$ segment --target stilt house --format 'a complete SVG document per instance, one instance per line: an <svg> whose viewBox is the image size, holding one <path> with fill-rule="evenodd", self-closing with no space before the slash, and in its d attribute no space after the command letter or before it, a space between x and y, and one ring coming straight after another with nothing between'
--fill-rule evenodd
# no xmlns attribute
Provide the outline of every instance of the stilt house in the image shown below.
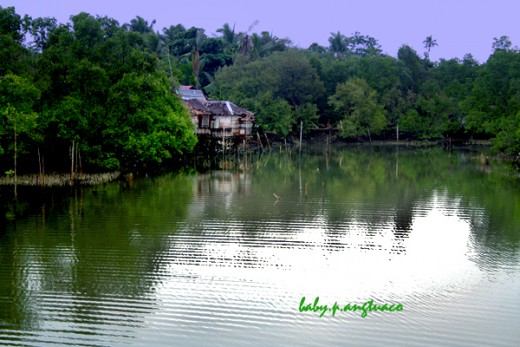
<svg viewBox="0 0 520 347"><path fill-rule="evenodd" d="M228 101L216 101L208 100L202 92L190 86L182 86L175 91L180 95L182 99L188 108L193 122L195 126L195 133L199 136L207 136L219 139L227 138L244 139L251 137L255 117L253 113L234 104Z"/></svg>

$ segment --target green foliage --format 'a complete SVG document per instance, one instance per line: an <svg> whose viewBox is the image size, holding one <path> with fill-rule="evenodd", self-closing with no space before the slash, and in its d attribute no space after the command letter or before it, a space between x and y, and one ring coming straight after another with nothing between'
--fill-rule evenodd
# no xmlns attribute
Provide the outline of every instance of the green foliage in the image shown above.
<svg viewBox="0 0 520 347"><path fill-rule="evenodd" d="M503 36L501 42L495 42L495 51L490 57L487 63L481 67L475 81L471 94L463 105L468 113L467 119L467 128L473 131L490 135L493 139L494 148L516 157L520 156L520 132L519 128L520 114L520 52L511 49Z"/></svg>
<svg viewBox="0 0 520 347"><path fill-rule="evenodd" d="M353 68L356 76L363 79L381 96L390 89L400 85L399 75L401 67L397 59L389 56L376 55L374 56L369 56L353 60L351 64L354 64Z"/></svg>
<svg viewBox="0 0 520 347"><path fill-rule="evenodd" d="M517 159L520 158L520 110L517 113L510 117L504 117L501 121L500 130L494 139L493 142L495 149L502 151L509 155L516 157Z"/></svg>
<svg viewBox="0 0 520 347"><path fill-rule="evenodd" d="M416 93L418 93L422 84L425 80L427 76L427 70L424 62L418 55L414 49L407 45L404 45L399 48L397 56L399 61L401 64L400 83L402 90L410 90Z"/></svg>
<svg viewBox="0 0 520 347"><path fill-rule="evenodd" d="M224 68L216 76L210 94L213 98L230 100L253 111L257 117L256 123L265 130L274 131L285 138L292 130L299 131L299 122L304 121L306 130L311 128L312 122L316 122L318 111L314 102L320 99L324 91L323 84L306 55L302 52L290 50L289 51L274 53L268 57L247 63Z"/></svg>
<svg viewBox="0 0 520 347"><path fill-rule="evenodd" d="M307 134L310 129L316 129L319 120L318 109L317 105L308 103L302 105L295 108L295 116L294 116L296 128L295 131L299 131L301 122L303 122L303 132Z"/></svg>
<svg viewBox="0 0 520 347"><path fill-rule="evenodd" d="M161 39L167 49L168 58L173 66L175 66L179 74L179 80L181 84L192 85L200 84L200 86L204 87L210 84L212 76L221 68L232 64L237 47L235 33L228 27L224 26L219 32L225 31L222 38L211 38L206 35L203 29L193 27L188 29L181 25L178 25L163 29L163 35L161 35Z"/></svg>
<svg viewBox="0 0 520 347"><path fill-rule="evenodd" d="M474 131L486 133L492 135L500 132L505 118L512 117L520 110L520 52L497 50L490 57L487 63L481 68L477 77L471 94L466 103L466 108L469 114L467 118L468 127Z"/></svg>
<svg viewBox="0 0 520 347"><path fill-rule="evenodd" d="M340 126L340 135L344 137L350 137L367 135L371 138L371 134L378 134L383 130L386 125L386 121L383 106L377 103L376 93L368 84L365 80L358 78L351 78L350 80L337 86L336 93L329 98L329 103L341 117Z"/></svg>
<svg viewBox="0 0 520 347"><path fill-rule="evenodd" d="M509 37L504 35L499 38L494 37L492 47L493 51L509 51L514 50L518 51L518 47L512 48L512 43Z"/></svg>
<svg viewBox="0 0 520 347"><path fill-rule="evenodd" d="M24 19L24 24L25 28L31 35L33 40L30 45L31 49L35 51L40 52L48 47L48 41L50 33L57 28L57 22L55 18L37 18L33 19L27 16Z"/></svg>
<svg viewBox="0 0 520 347"><path fill-rule="evenodd" d="M402 117L400 123L401 129L408 132L421 139L432 139L441 138L449 134L456 133L462 126L462 115L459 113L458 104L451 99L445 92L441 90L440 85L432 80L424 83L421 93L417 99L414 108L409 109L407 113Z"/></svg>
<svg viewBox="0 0 520 347"><path fill-rule="evenodd" d="M342 34L338 31L337 33L331 33L329 40L329 50L334 54L336 58L343 58L351 56L358 56L377 55L382 54L381 47L375 38L369 36L363 35L359 32L355 32L352 36L348 37Z"/></svg>
<svg viewBox="0 0 520 347"><path fill-rule="evenodd" d="M285 52L273 54L266 59L267 64L270 68L264 73L272 74L273 84L269 86L275 95L286 100L293 106L299 106L314 101L321 96L324 90L323 84L307 57L296 51L293 50Z"/></svg>
<svg viewBox="0 0 520 347"><path fill-rule="evenodd" d="M423 42L425 49L427 49L427 51L425 54L425 58L428 59L429 59L429 54L432 48L439 45L438 44L437 42L431 35L427 37L426 38Z"/></svg>
<svg viewBox="0 0 520 347"><path fill-rule="evenodd" d="M38 89L27 79L16 75L9 74L0 78L0 134L2 134L0 144L0 148L13 145L16 145L16 137L21 135L31 138L33 134L32 131L36 126L36 120L38 115L34 112L33 108L40 96ZM23 147L19 145L19 150Z"/></svg>
<svg viewBox="0 0 520 347"><path fill-rule="evenodd" d="M10 7L2 8L0 5L0 35L4 35L9 36L14 40L19 42L23 40L23 35L21 31L22 29L22 20L20 16L15 12L15 7Z"/></svg>
<svg viewBox="0 0 520 347"><path fill-rule="evenodd" d="M257 125L267 131L273 131L282 137L286 137L292 129L293 125L295 122L293 110L289 103L283 99L274 97L270 92L264 92L259 94L254 98L244 100L244 106L256 111L256 119L255 121Z"/></svg>
<svg viewBox="0 0 520 347"><path fill-rule="evenodd" d="M172 95L169 83L165 77L157 73L149 74L140 74L135 72L126 75L111 88L108 103L108 121L102 133L107 140L105 153L112 153L114 157L121 161L125 168L136 166L141 162L160 163L176 154L181 154L185 151L191 151L196 143L196 139L192 123L185 108L179 99Z"/></svg>
<svg viewBox="0 0 520 347"><path fill-rule="evenodd" d="M182 103L174 94L173 81L166 78L166 70L160 60L163 56L160 37L151 30L153 26L139 16L128 25L120 26L118 22L106 17L93 16L84 12L71 16L71 23L56 25L55 19L25 17L23 21L10 10L0 9L0 27L7 27L6 32L0 30L2 35L9 33L10 41L2 40L18 47L23 54L25 49L20 41L22 25L32 37L34 84L28 78L6 73L0 80L0 151L10 147L18 135L18 152L25 147L35 155L47 158L46 164L64 170L63 163L70 159L70 146L80 153L82 163L95 169L109 169L130 168L158 163L192 149L196 140L191 121ZM3 72L12 71L16 64L9 62ZM8 46L6 54L12 54L13 48Z"/></svg>
<svg viewBox="0 0 520 347"><path fill-rule="evenodd" d="M28 71L30 55L28 50L23 45L24 34L22 30L23 26L23 22L20 16L15 13L15 9L11 7L2 8L0 5L0 76L12 73L13 74L24 74Z"/></svg>
<svg viewBox="0 0 520 347"><path fill-rule="evenodd" d="M0 165L6 167L6 159L13 151L15 134L19 136L19 149L33 155L38 151L52 169L68 161L72 142L81 155L82 164L95 168L110 168L155 165L192 148L195 140L191 123L182 104L173 94L174 87L183 84L200 86L214 99L229 100L254 112L257 126L285 137L299 134L301 121L306 133L318 126L340 127L342 137L355 137L382 133L387 137L399 128L417 138L430 139L448 136L485 136L493 139L496 148L516 156L518 145L517 126L520 109L520 53L507 36L496 37L492 44L494 52L486 63L480 65L470 54L458 59L430 61L428 54L438 43L429 35L424 42L425 57L421 58L411 46L403 45L394 57L384 54L376 39L356 32L348 37L339 32L330 34L328 48L313 43L307 50L293 48L290 39L277 37L266 31L252 32L257 22L241 33L227 23L217 30L219 37L208 37L201 28L172 25L158 33L153 28L155 21L148 21L139 16L122 25L112 18L96 16L84 12L71 16L69 23L60 24L53 18L34 18L17 15L13 7L0 7Z"/></svg>

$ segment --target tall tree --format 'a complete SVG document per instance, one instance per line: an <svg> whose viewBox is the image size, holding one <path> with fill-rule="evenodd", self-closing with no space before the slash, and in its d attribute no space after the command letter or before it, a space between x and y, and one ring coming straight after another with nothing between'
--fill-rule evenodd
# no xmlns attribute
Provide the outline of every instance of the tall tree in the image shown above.
<svg viewBox="0 0 520 347"><path fill-rule="evenodd" d="M148 73L133 72L126 75L111 88L107 104L108 110L107 124L101 135L107 139L104 150L105 162L112 165L116 168L120 166L127 170L140 166L142 162L156 165L178 154L192 150L196 142L193 125L186 109L180 100L173 94L170 84L165 76L156 72Z"/></svg>
<svg viewBox="0 0 520 347"><path fill-rule="evenodd" d="M425 53L426 58L429 59L429 55L432 47L438 46L437 40L433 39L432 35L429 36L426 37L426 38L423 42L425 49L427 49L427 53Z"/></svg>
<svg viewBox="0 0 520 347"><path fill-rule="evenodd" d="M493 51L507 51L511 50L512 46L512 43L509 37L510 36L501 36L500 38L496 38L496 36L493 40L492 47Z"/></svg>
<svg viewBox="0 0 520 347"><path fill-rule="evenodd" d="M413 106L400 118L400 125L401 129L408 132L421 139L430 139L441 138L449 136L458 131L462 124L462 120L457 113L458 104L453 102L451 98L442 90L438 82L433 80L428 80L422 87L421 92Z"/></svg>
<svg viewBox="0 0 520 347"><path fill-rule="evenodd" d="M367 35L363 35L359 32L355 32L351 37L347 37L346 40L348 47L350 53L356 56L379 55L382 53L381 47L376 39L372 37Z"/></svg>
<svg viewBox="0 0 520 347"><path fill-rule="evenodd" d="M317 109L316 102L324 95L324 86L305 52L290 49L282 52L276 52L266 57L239 65L235 65L226 67L216 74L210 93L211 98L230 100L253 111L257 116L257 124L265 130L272 130L283 136L292 131L299 131L299 124L297 125L298 129L293 128L296 120L304 122L305 131L313 127L312 123L317 121ZM275 111L274 115L266 114L267 110Z"/></svg>
<svg viewBox="0 0 520 347"><path fill-rule="evenodd" d="M155 18L149 25L148 21L143 18L139 16L137 16L137 17L131 20L129 24L125 24L124 27L128 30L136 32L143 34L148 33L153 33L153 26L156 22Z"/></svg>
<svg viewBox="0 0 520 347"><path fill-rule="evenodd" d="M21 135L31 135L31 131L36 127L36 121L37 115L34 111L33 108L40 96L38 89L28 80L22 77L15 75L9 74L0 78L0 133L5 133L1 139L9 139L12 145L15 186L15 200L16 198L16 189L18 165L17 165L20 148L20 142L19 140ZM0 150L2 145L0 141Z"/></svg>
<svg viewBox="0 0 520 347"><path fill-rule="evenodd" d="M254 43L251 36L251 32L254 28L254 27L258 25L259 21L255 20L249 27L247 31L239 33L237 39L239 43L240 55L240 59L237 59L242 63L246 61L248 57L248 55L254 48Z"/></svg>
<svg viewBox="0 0 520 347"><path fill-rule="evenodd" d="M29 55L28 52L23 45L24 34L22 30L22 18L15 12L14 7L8 7L4 8L0 6L0 76L11 73L16 74L22 74L27 72Z"/></svg>
<svg viewBox="0 0 520 347"><path fill-rule="evenodd" d="M518 127L514 126L520 112L520 52L497 49L490 57L485 65L480 69L471 94L468 98L466 104L468 115L466 119L467 127L474 131L487 134L493 137L497 136L500 141L495 143L498 149L509 151L520 151L520 137L518 133Z"/></svg>
<svg viewBox="0 0 520 347"><path fill-rule="evenodd" d="M4 8L0 6L0 35L6 35L10 36L14 40L20 42L23 40L24 36L21 30L22 28L22 20L20 16L15 11L15 7L8 7Z"/></svg>
<svg viewBox="0 0 520 347"><path fill-rule="evenodd" d="M365 80L356 77L350 79L346 82L338 85L335 94L329 97L329 103L342 118L339 125L341 136L345 137L360 136L367 135L371 141L372 134L378 134L383 130L386 125L386 121L383 106L378 103L376 93L368 84Z"/></svg>
<svg viewBox="0 0 520 347"><path fill-rule="evenodd" d="M235 29L235 25L234 24L232 29L229 24L225 23L222 27L216 30L216 32L220 33L225 42L229 45L233 45L235 43L236 39Z"/></svg>
<svg viewBox="0 0 520 347"><path fill-rule="evenodd" d="M404 45L399 48L397 56L398 56L398 61L403 65L400 71L400 77L401 81L400 84L404 94L407 94L409 89L410 90L417 94L419 91L422 84L425 80L427 76L424 62L413 48L407 45Z"/></svg>
<svg viewBox="0 0 520 347"><path fill-rule="evenodd" d="M30 44L31 49L37 52L41 52L48 47L48 42L50 33L57 28L57 22L55 18L51 18L47 17L43 18L37 18L33 19L28 16L24 16L24 23L25 29L30 33L32 37L32 41Z"/></svg>
<svg viewBox="0 0 520 347"><path fill-rule="evenodd" d="M199 80L201 70L203 63L201 62L200 53L206 37L203 29L199 29L194 40L192 44L193 49L192 54L192 59L193 73L195 81L195 87L200 90L200 78Z"/></svg>
<svg viewBox="0 0 520 347"><path fill-rule="evenodd" d="M348 45L346 37L338 31L337 33L331 33L329 39L328 38L329 44L329 49L337 58L344 57L346 56L347 48Z"/></svg>

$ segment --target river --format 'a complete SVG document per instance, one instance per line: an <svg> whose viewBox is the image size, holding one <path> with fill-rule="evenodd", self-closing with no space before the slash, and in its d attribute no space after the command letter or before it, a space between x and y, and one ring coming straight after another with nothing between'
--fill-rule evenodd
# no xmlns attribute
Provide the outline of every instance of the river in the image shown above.
<svg viewBox="0 0 520 347"><path fill-rule="evenodd" d="M354 146L344 149L249 155L233 168L198 172L186 170L153 178L143 178L72 190L68 188L50 189L20 188L15 217L12 204L3 203L0 236L0 345L19 346L341 346L433 346L520 346L520 180L507 163L493 160L481 164L479 150L459 149Z"/></svg>

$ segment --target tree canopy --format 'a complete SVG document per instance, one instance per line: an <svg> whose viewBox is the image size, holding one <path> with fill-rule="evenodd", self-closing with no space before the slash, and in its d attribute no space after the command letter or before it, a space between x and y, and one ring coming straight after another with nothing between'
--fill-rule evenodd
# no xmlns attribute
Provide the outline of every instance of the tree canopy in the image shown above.
<svg viewBox="0 0 520 347"><path fill-rule="evenodd" d="M465 57L430 61L429 52L440 44L430 35L423 42L426 51L422 57L410 45L402 45L395 57L384 53L376 38L356 32L347 36L339 31L330 34L327 47L314 43L306 49L295 47L289 38L280 38L268 32L254 32L257 21L245 31L237 31L234 24L225 23L211 36L204 29L174 24L160 30L154 29L155 21L138 16L122 24L115 19L82 12L70 17L69 23L59 23L53 18L34 18L18 15L13 7L0 8L0 173L10 169L15 148L27 170L35 170L37 154L45 158L49 170L63 170L74 157L80 166L94 170L129 169L162 165L192 150L196 140L186 108L173 90L180 85L191 85L201 88L213 99L229 100L254 112L257 128L286 137L299 134L301 124L305 133L320 128L337 128L339 136L358 139L389 138L399 131L412 138L435 139L450 137L480 137L492 139L496 148L516 156L520 155L519 119L520 115L520 51L506 35L495 38L491 44L493 51L487 62L479 63L468 53Z"/></svg>
<svg viewBox="0 0 520 347"><path fill-rule="evenodd" d="M196 139L188 112L174 91L175 80L170 79L151 43L154 35L151 24L139 16L123 26L111 18L90 15L84 12L71 16L70 23L57 25L56 19L21 17L10 8L0 8L0 56L7 57L0 70L0 147L4 155L0 160L0 165L7 169L12 166L8 160L17 149L23 155L28 170L35 170L37 153L46 159L47 171L63 171L71 160L85 169L98 170L130 169L156 165L193 149Z"/></svg>

